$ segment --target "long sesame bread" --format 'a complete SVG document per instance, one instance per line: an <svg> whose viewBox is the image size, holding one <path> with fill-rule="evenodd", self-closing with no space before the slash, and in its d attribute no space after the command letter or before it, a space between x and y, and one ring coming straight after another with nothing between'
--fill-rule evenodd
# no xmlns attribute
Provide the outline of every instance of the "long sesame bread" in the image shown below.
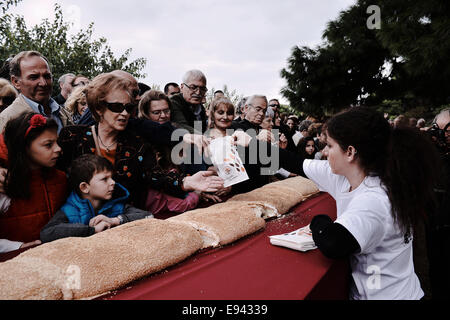
<svg viewBox="0 0 450 320"><path fill-rule="evenodd" d="M290 208L319 191L313 182L305 178L297 177L273 183L245 194L238 195L225 202L202 209L196 209L166 220L144 219L122 225L86 238L66 238L42 245L24 252L14 259L0 264L0 300L11 299L17 300L22 299L82 299L94 297L122 287L131 282L176 264L203 248L216 247L234 242L265 227L265 220L286 213Z"/></svg>
<svg viewBox="0 0 450 320"><path fill-rule="evenodd" d="M92 297L121 287L133 281L155 272L162 270L183 260L191 255L201 248L203 244L202 238L195 229L187 225L179 224L164 220L150 219L142 219L97 234L87 238L65 238L28 250L12 260L0 264L0 299L79 299Z"/></svg>
<svg viewBox="0 0 450 320"><path fill-rule="evenodd" d="M300 176L294 177L272 183L263 187L265 188L281 186L287 187L295 190L300 193L306 198L319 192L319 190L315 183L311 180Z"/></svg>
<svg viewBox="0 0 450 320"><path fill-rule="evenodd" d="M192 226L199 231L203 239L203 248L211 247L215 247L228 244L257 231L265 227L265 221L262 217L263 205L258 205L255 201L254 203L240 202L227 202L216 204L207 208L193 210L174 217L167 220Z"/></svg>
<svg viewBox="0 0 450 320"><path fill-rule="evenodd" d="M237 195L228 200L231 201L259 201L276 208L278 215L286 214L290 208L314 194L319 192L319 190L315 184L311 180L301 177L295 177L268 184L260 188L251 191L247 193Z"/></svg>

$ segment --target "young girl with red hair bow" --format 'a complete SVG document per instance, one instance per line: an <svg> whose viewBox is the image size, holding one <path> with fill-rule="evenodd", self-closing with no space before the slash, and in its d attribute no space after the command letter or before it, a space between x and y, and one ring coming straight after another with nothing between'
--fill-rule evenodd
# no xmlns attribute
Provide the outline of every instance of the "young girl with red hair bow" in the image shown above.
<svg viewBox="0 0 450 320"><path fill-rule="evenodd" d="M4 193L0 194L5 205L0 216L0 240L0 252L6 252L34 245L40 244L39 236L41 228L45 225L65 201L67 194L65 173L54 168L61 151L57 143L57 124L54 120L35 113L25 113L14 119L10 120L7 124L4 133L0 137L0 165L7 169L4 187Z"/></svg>

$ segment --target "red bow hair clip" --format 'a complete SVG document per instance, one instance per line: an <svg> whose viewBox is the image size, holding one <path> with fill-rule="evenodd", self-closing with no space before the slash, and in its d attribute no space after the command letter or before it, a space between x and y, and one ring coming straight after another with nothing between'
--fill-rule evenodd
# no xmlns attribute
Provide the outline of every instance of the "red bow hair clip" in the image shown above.
<svg viewBox="0 0 450 320"><path fill-rule="evenodd" d="M29 122L30 126L27 130L25 134L25 139L29 133L32 129L46 125L47 121L47 118L46 118L40 114L36 114L32 116Z"/></svg>

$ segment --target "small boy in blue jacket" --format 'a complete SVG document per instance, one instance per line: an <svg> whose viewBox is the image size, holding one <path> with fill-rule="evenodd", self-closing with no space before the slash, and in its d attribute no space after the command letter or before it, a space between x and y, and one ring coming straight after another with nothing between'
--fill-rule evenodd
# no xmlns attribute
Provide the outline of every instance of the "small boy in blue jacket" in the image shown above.
<svg viewBox="0 0 450 320"><path fill-rule="evenodd" d="M74 160L70 169L68 182L72 192L65 203L55 215L41 231L40 236L42 242L48 242L67 237L86 237L124 223L144 218L152 218L153 216L150 212L138 209L126 203L130 195L127 189L112 179L113 169L112 165L106 158L91 154L85 154Z"/></svg>

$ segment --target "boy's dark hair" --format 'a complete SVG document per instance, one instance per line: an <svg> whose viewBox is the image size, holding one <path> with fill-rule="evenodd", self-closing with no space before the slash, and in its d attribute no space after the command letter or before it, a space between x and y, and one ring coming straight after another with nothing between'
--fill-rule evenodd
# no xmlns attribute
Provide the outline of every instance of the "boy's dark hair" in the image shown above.
<svg viewBox="0 0 450 320"><path fill-rule="evenodd" d="M79 186L82 182L89 183L95 174L96 173L106 171L113 171L113 165L105 158L96 155L90 154L84 154L77 158L73 161L70 168L68 172L69 176L68 181L69 186L71 190L76 192L81 198L82 195Z"/></svg>

